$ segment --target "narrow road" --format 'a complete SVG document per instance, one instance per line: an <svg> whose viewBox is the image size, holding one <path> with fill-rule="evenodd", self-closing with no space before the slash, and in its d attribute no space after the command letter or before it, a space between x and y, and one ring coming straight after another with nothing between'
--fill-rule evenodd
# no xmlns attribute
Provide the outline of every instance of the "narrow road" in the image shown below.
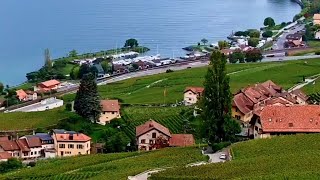
<svg viewBox="0 0 320 180"><path fill-rule="evenodd" d="M316 78L310 79L305 79L305 82L301 83L298 84L289 89L288 91L291 92L295 90L300 89L305 86L311 83L312 83L317 79L319 78L317 76Z"/></svg>

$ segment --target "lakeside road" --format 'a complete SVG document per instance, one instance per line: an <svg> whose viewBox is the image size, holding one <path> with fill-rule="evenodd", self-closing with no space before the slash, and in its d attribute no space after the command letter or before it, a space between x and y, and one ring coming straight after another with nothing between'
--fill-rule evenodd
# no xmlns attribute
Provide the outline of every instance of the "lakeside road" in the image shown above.
<svg viewBox="0 0 320 180"><path fill-rule="evenodd" d="M155 69L148 70L135 72L130 73L111 78L98 83L98 85L103 85L120 81L132 78L140 77L158 74L167 72L165 71L169 69L170 69L174 71L177 71L189 68L203 67L208 65L208 62L198 61L194 62L190 62L192 63L178 65ZM310 59L320 58L320 55L313 55L309 56L288 56L279 58L279 57L265 58L261 61L264 62L275 62L299 60Z"/></svg>

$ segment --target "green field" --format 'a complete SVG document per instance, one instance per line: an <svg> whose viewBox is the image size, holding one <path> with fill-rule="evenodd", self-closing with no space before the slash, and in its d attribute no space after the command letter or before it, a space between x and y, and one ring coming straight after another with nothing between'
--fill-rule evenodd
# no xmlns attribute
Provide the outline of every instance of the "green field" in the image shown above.
<svg viewBox="0 0 320 180"><path fill-rule="evenodd" d="M304 135L282 136L269 139L253 140L232 145L234 160L224 163L212 164L203 166L186 168L176 168L167 170L151 176L151 180L178 179L226 179L304 179L319 179L320 175L319 169L320 167L320 148L320 134L310 134L308 135Z"/></svg>
<svg viewBox="0 0 320 180"><path fill-rule="evenodd" d="M179 71L171 73L167 73L143 77L130 79L102 86L99 87L99 91L102 98L120 98L124 103L139 104L154 104L173 103L177 101L181 101L183 98L183 92L186 86L203 86L204 76L206 72L206 67L201 68L196 68ZM287 89L302 81L302 76L308 77L319 73L320 63L320 59L310 60L305 65L304 61L293 61L281 62L263 63L241 64L228 64L227 69L228 73L235 73L230 75L231 80L230 83L232 92L236 92L241 88L243 88L258 82L262 82L270 79L276 83ZM74 95L70 95L65 98L69 100L73 99ZM165 88L167 92L164 98L164 92Z"/></svg>
<svg viewBox="0 0 320 180"><path fill-rule="evenodd" d="M32 168L25 168L18 171L2 175L0 175L0 179L10 178L11 179L35 179L39 180L42 179L49 180L54 179L65 180L74 179L78 180L93 179L98 179L117 180L121 179L125 180L129 176L135 175L150 169L168 167L173 167L184 166L190 163L202 161L206 161L207 157L203 156L198 148L191 147L187 148L170 148L149 152L145 152L141 153L137 152L127 153L107 154L103 154L77 157L60 159L56 159L41 161L37 163L36 167Z"/></svg>
<svg viewBox="0 0 320 180"><path fill-rule="evenodd" d="M57 124L59 121L75 115L75 114L64 110L64 107L60 108L58 108L53 110L49 110L44 112L29 112L27 113L23 112L5 113L1 113L0 116L0 131L17 130L29 129L44 128Z"/></svg>

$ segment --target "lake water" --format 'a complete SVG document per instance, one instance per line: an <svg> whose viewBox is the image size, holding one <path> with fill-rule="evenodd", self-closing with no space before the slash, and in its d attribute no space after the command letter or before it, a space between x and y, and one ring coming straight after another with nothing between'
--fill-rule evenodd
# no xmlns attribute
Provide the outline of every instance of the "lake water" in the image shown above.
<svg viewBox="0 0 320 180"><path fill-rule="evenodd" d="M79 52L91 52L123 46L126 39L131 38L137 38L142 46L146 46L152 49L151 54L155 54L158 50L161 55L167 57L184 55L181 48L199 42L201 38L206 38L212 43L225 38L233 31L261 27L265 17L271 16L279 23L285 21L292 21L293 16L300 11L300 6L289 0L132 0L57 0L53 1L33 0L26 1L18 0L0 0L0 80L6 84L14 85L25 81L25 74L41 67L44 61L43 54L44 49L49 48L53 57L65 56L70 50L75 49Z"/></svg>

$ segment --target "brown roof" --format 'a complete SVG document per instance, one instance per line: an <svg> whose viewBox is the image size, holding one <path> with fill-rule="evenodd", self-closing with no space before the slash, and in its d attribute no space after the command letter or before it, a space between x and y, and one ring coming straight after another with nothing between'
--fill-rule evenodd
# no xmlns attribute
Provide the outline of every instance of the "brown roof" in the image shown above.
<svg viewBox="0 0 320 180"><path fill-rule="evenodd" d="M169 141L170 146L180 147L191 146L195 144L195 142L194 138L192 134L173 134L170 140Z"/></svg>
<svg viewBox="0 0 320 180"><path fill-rule="evenodd" d="M196 94L196 93L200 93L200 95L203 93L204 89L203 87L187 87L184 92L184 93L188 91L191 91Z"/></svg>
<svg viewBox="0 0 320 180"><path fill-rule="evenodd" d="M316 105L294 105L292 106L266 106L260 114L260 118L263 132L302 132L300 133L307 132L320 132L320 106Z"/></svg>
<svg viewBox="0 0 320 180"><path fill-rule="evenodd" d="M171 133L170 132L167 128L162 125L158 123L153 120L150 120L146 122L146 123L136 127L136 137L140 136L152 130L153 129L155 129L170 137L171 137Z"/></svg>
<svg viewBox="0 0 320 180"><path fill-rule="evenodd" d="M3 159L1 160L8 159L12 158L11 154L7 152L0 152L0 160Z"/></svg>
<svg viewBox="0 0 320 180"><path fill-rule="evenodd" d="M40 84L46 87L48 87L55 86L60 84L60 82L56 80L47 80L49 81L41 82Z"/></svg>
<svg viewBox="0 0 320 180"><path fill-rule="evenodd" d="M22 100L26 98L27 97L27 93L23 90L21 89L16 91L17 97L20 99L18 100Z"/></svg>
<svg viewBox="0 0 320 180"><path fill-rule="evenodd" d="M18 139L20 140L16 140L17 145L18 145L22 152L29 152L30 150L30 149L26 140L27 139Z"/></svg>
<svg viewBox="0 0 320 180"><path fill-rule="evenodd" d="M240 94L236 94L233 99L233 106L236 106L240 111L241 112L244 114L246 114L250 112L253 108L254 103L242 93L238 93Z"/></svg>
<svg viewBox="0 0 320 180"><path fill-rule="evenodd" d="M287 100L287 99L281 97L278 97L274 98L266 100L265 104L268 105L293 105L293 102Z"/></svg>
<svg viewBox="0 0 320 180"><path fill-rule="evenodd" d="M11 151L20 150L20 149L16 141L4 140L2 141L0 141L0 147L5 151Z"/></svg>
<svg viewBox="0 0 320 180"><path fill-rule="evenodd" d="M308 96L301 91L300 89L297 89L291 92L292 94L297 96L303 100L306 101L308 100Z"/></svg>
<svg viewBox="0 0 320 180"><path fill-rule="evenodd" d="M41 147L42 145L40 138L36 136L26 136L26 139L29 147L32 148L37 147Z"/></svg>
<svg viewBox="0 0 320 180"><path fill-rule="evenodd" d="M118 100L101 100L100 105L101 103L102 109L102 111L105 112L119 112L120 110L120 106Z"/></svg>
<svg viewBox="0 0 320 180"><path fill-rule="evenodd" d="M298 33L294 33L296 34L288 34L286 37L286 39L291 40L298 40L302 38L302 35Z"/></svg>
<svg viewBox="0 0 320 180"><path fill-rule="evenodd" d="M313 19L316 20L320 20L320 14L314 14Z"/></svg>

